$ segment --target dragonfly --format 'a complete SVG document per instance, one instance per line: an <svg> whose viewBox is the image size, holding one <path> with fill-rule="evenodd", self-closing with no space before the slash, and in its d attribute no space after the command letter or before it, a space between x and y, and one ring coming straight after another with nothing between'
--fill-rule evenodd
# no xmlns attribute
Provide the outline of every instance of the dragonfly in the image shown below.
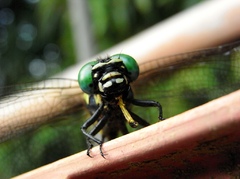
<svg viewBox="0 0 240 179"><path fill-rule="evenodd" d="M135 128L140 124L147 127L149 123L128 109L129 104L145 107L157 107L159 111L159 119L163 121L162 112L162 107L157 101L143 100L139 100L135 99L131 88L130 83L136 80L139 73L139 69L136 61L131 56L124 54L117 54L110 57L90 62L83 66L79 73L78 81L81 88L85 93L89 94L87 101L88 107L92 115L83 125L81 129L84 134L87 138L87 142L88 146L87 155L91 157L89 152L93 146L92 141L100 145L100 153L105 159L102 149L103 140L106 136L110 139L116 138L119 130L124 134L129 133L124 123L124 118L127 120L131 127ZM101 141L94 136L103 128L103 138ZM94 128L88 133L86 129L98 120L98 122Z"/></svg>
<svg viewBox="0 0 240 179"><path fill-rule="evenodd" d="M84 93L79 87L78 80L62 79L49 79L42 82L4 87L7 94L2 97L0 103L0 118L2 121L0 127L0 138L1 142L0 151L0 173L4 173L8 176L19 174L66 156L70 155L86 148L84 138L79 129L89 117L89 112L85 110L87 105L84 101ZM226 45L162 58L150 60L139 65L140 71L139 77L131 83L131 88L136 99L160 101L165 119L192 108L208 102L216 98L227 94L239 89L240 70L240 42L236 42ZM149 108L142 110L142 107L132 105L131 110L150 124L152 124L158 121L159 111L154 108ZM44 109L41 113L35 110L31 105L32 101L36 102ZM17 121L14 125L10 126L8 124L13 121ZM127 128L131 133L131 127L127 126ZM26 131L32 131L27 134ZM68 117L70 113L72 117Z"/></svg>

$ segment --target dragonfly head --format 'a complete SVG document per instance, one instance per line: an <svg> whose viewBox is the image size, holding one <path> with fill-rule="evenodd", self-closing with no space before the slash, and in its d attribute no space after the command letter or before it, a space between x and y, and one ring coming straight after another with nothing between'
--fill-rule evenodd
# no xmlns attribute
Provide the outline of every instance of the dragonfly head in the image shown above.
<svg viewBox="0 0 240 179"><path fill-rule="evenodd" d="M130 87L129 85L132 81L136 80L139 74L139 68L137 62L131 56L123 54L117 54L110 57L103 59L99 59L95 61L90 62L84 65L79 72L78 79L79 84L81 88L85 93L90 94L99 94L106 98L119 96L126 91L128 91Z"/></svg>

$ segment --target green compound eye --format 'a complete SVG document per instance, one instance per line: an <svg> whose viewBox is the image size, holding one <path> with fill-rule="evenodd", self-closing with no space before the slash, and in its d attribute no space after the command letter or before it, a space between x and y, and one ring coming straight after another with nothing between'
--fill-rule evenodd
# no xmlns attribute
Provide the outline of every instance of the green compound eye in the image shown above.
<svg viewBox="0 0 240 179"><path fill-rule="evenodd" d="M122 60L127 70L130 74L130 80L133 81L137 79L139 74L139 67L137 63L134 58L128 55L124 54L116 54L110 57L111 59L115 58L120 59Z"/></svg>
<svg viewBox="0 0 240 179"><path fill-rule="evenodd" d="M89 62L82 67L79 72L78 77L78 81L79 85L83 92L87 93L88 94L93 94L94 90L93 86L92 69L93 66L99 62L95 61L92 61L90 62Z"/></svg>

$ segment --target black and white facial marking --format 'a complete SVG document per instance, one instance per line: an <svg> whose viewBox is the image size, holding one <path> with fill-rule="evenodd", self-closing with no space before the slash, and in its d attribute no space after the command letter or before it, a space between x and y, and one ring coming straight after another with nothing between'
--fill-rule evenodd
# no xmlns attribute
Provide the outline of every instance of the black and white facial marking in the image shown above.
<svg viewBox="0 0 240 179"><path fill-rule="evenodd" d="M100 59L98 63L92 67L92 72L94 84L98 84L95 87L102 96L108 96L116 97L122 94L123 92L128 90L129 88L128 72L125 67L121 59L115 59L108 58L104 59Z"/></svg>

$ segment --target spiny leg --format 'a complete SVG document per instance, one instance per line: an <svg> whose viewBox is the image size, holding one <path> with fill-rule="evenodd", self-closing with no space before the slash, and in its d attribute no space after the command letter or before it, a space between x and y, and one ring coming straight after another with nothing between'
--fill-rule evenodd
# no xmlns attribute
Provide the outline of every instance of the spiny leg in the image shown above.
<svg viewBox="0 0 240 179"><path fill-rule="evenodd" d="M149 123L140 117L136 114L130 111L129 112L134 120L140 124L141 125L145 127L151 125Z"/></svg>
<svg viewBox="0 0 240 179"><path fill-rule="evenodd" d="M92 158L92 156L90 154L90 150L92 149L93 145L90 140L90 138L87 138L86 140L88 147L87 151L87 155Z"/></svg>
<svg viewBox="0 0 240 179"><path fill-rule="evenodd" d="M131 99L130 102L134 105L144 107L157 107L159 111L159 117L158 115L159 120L164 120L162 112L162 108L161 104L155 101L149 100L145 100Z"/></svg>
<svg viewBox="0 0 240 179"><path fill-rule="evenodd" d="M103 111L104 103L102 103L93 115L82 125L81 129L83 133L87 138L87 140L88 150L87 155L91 157L89 154L89 151L93 146L89 140L91 139L93 141L99 144L99 146L102 142L93 136L91 135L86 131L88 127L90 127L93 123L97 121L100 115Z"/></svg>
<svg viewBox="0 0 240 179"><path fill-rule="evenodd" d="M103 128L106 124L109 117L108 113L106 114L101 118L97 124L89 133L89 135L95 136L102 128L103 130ZM100 153L103 158L105 158L103 153L102 150L102 146L103 142L101 141L100 145L98 142L100 149ZM91 148L88 148L87 155L91 157L90 154L90 149L92 148L92 144L91 143ZM89 139L88 137L88 140L90 143Z"/></svg>

